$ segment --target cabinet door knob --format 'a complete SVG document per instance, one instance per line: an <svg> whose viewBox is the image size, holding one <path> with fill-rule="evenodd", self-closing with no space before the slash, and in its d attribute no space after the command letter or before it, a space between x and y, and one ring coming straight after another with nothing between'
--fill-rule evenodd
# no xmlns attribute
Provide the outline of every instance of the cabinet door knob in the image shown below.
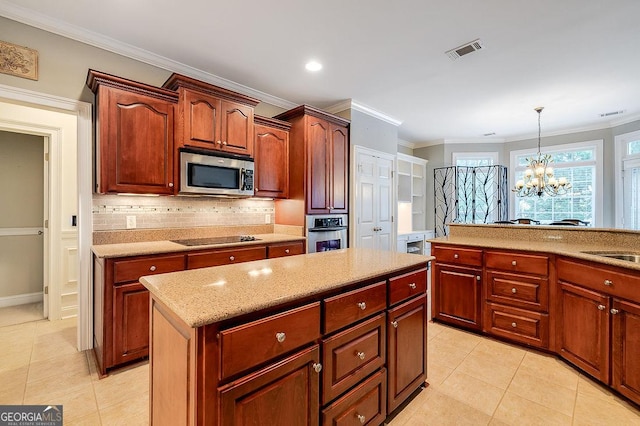
<svg viewBox="0 0 640 426"><path fill-rule="evenodd" d="M227 145L227 142L226 141L222 141L222 145L225 146Z"/></svg>
<svg viewBox="0 0 640 426"><path fill-rule="evenodd" d="M517 327L517 323L516 322L512 322L511 325L514 329L515 328Z"/></svg>
<svg viewBox="0 0 640 426"><path fill-rule="evenodd" d="M322 370L322 365L319 363L314 363L312 366L312 367L316 373L320 373Z"/></svg>
<svg viewBox="0 0 640 426"><path fill-rule="evenodd" d="M454 253L454 259L458 259L459 257L460 256L456 253L455 255Z"/></svg>
<svg viewBox="0 0 640 426"><path fill-rule="evenodd" d="M606 308L605 305L600 304L597 308L602 311Z"/></svg>
<svg viewBox="0 0 640 426"><path fill-rule="evenodd" d="M365 424L366 420L366 417L364 415L356 414L358 420L359 420L361 424Z"/></svg>
<svg viewBox="0 0 640 426"><path fill-rule="evenodd" d="M611 280L606 279L605 281L604 279L604 285L607 286L611 286L613 285L613 281Z"/></svg>
<svg viewBox="0 0 640 426"><path fill-rule="evenodd" d="M365 353L363 352L358 351L356 354L356 356L362 360L366 359L365 358Z"/></svg>
<svg viewBox="0 0 640 426"><path fill-rule="evenodd" d="M477 282L478 281L482 280L481 279L481 278L478 274L476 277Z"/></svg>
<svg viewBox="0 0 640 426"><path fill-rule="evenodd" d="M620 311L618 309L612 308L610 311L611 314L615 315L619 313Z"/></svg>
<svg viewBox="0 0 640 426"><path fill-rule="evenodd" d="M514 295L515 294L517 293L517 289L516 288L512 288L511 291Z"/></svg>
<svg viewBox="0 0 640 426"><path fill-rule="evenodd" d="M171 181L168 185L168 186L172 188L174 185Z"/></svg>
<svg viewBox="0 0 640 426"><path fill-rule="evenodd" d="M395 328L399 327L398 326L398 322L394 320L394 321L391 322L391 325Z"/></svg>
<svg viewBox="0 0 640 426"><path fill-rule="evenodd" d="M216 143L219 145L221 145L221 141L219 139Z"/></svg>
<svg viewBox="0 0 640 426"><path fill-rule="evenodd" d="M254 189L255 189L255 192L259 192L259 190L256 186Z"/></svg>
<svg viewBox="0 0 640 426"><path fill-rule="evenodd" d="M409 286L412 290L416 289L416 287L417 287L415 283L410 283Z"/></svg>
<svg viewBox="0 0 640 426"><path fill-rule="evenodd" d="M230 256L229 259L230 261L234 261L235 259L235 257L234 256Z"/></svg>
<svg viewBox="0 0 640 426"><path fill-rule="evenodd" d="M514 260L511 262L512 266L516 266L517 265L517 261Z"/></svg>
<svg viewBox="0 0 640 426"><path fill-rule="evenodd" d="M279 332L275 334L277 341L280 343L284 342L286 338L286 334L283 332Z"/></svg>
<svg viewBox="0 0 640 426"><path fill-rule="evenodd" d="M366 308L366 302L358 302L357 305L361 310L365 310Z"/></svg>
<svg viewBox="0 0 640 426"><path fill-rule="evenodd" d="M290 250L289 249L285 249L284 253L285 252L287 254L291 253L290 252Z"/></svg>
<svg viewBox="0 0 640 426"><path fill-rule="evenodd" d="M155 270L157 269L155 265L153 265L148 269L153 272L153 271L157 271Z"/></svg>

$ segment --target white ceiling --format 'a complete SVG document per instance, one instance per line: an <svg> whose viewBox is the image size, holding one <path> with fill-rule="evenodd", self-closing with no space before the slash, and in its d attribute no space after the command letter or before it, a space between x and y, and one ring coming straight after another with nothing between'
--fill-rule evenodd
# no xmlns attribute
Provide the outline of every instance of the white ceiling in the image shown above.
<svg viewBox="0 0 640 426"><path fill-rule="evenodd" d="M85 41L106 40L117 50L135 52L138 48L200 71L227 79L295 104L305 103L324 108L349 99L401 121L398 137L413 143L441 140L495 141L537 136L537 117L533 107L542 106L542 136L581 129L602 128L640 118L640 0L396 0L326 0L322 1L278 0L213 1L125 0L0 0L0 14ZM479 37L486 48L452 62L444 52ZM303 66L311 57L323 63L323 70L312 75ZM599 114L624 109L622 115L602 119ZM496 136L482 137L492 131Z"/></svg>

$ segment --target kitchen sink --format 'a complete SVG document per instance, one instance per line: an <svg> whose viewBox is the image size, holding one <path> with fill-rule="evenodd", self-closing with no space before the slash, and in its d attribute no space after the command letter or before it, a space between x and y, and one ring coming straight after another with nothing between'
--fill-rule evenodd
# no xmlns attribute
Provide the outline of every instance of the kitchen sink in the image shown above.
<svg viewBox="0 0 640 426"><path fill-rule="evenodd" d="M614 252L592 251L585 251L582 253L606 257L611 258L638 263L640 263L640 254L634 253Z"/></svg>

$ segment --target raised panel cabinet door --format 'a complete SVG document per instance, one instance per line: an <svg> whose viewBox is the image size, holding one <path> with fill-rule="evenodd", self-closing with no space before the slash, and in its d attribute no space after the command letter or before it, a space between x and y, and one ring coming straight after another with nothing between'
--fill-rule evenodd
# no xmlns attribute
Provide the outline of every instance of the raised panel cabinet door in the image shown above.
<svg viewBox="0 0 640 426"><path fill-rule="evenodd" d="M471 329L480 330L482 326L482 316L481 312L482 292L481 270L470 268L455 267L447 265L436 264L435 268L433 288L434 315L438 320Z"/></svg>
<svg viewBox="0 0 640 426"><path fill-rule="evenodd" d="M255 164L254 181L255 195L260 196L286 199L289 195L289 134L287 131L276 129L261 125L255 125L255 141L254 154Z"/></svg>
<svg viewBox="0 0 640 426"><path fill-rule="evenodd" d="M106 95L108 108L105 121L102 108L100 112L100 143L107 145L103 157L99 159L102 170L101 192L114 192L168 194L174 194L173 181L173 148L174 104L169 102L147 96L108 87L100 87L99 97Z"/></svg>
<svg viewBox="0 0 640 426"><path fill-rule="evenodd" d="M348 156L349 152L348 131L347 127L330 124L331 146L331 156L330 165L331 169L330 178L330 206L331 213L348 213Z"/></svg>
<svg viewBox="0 0 640 426"><path fill-rule="evenodd" d="M149 339L149 293L143 285L139 283L134 283L115 287L114 308L114 363L119 364L148 355Z"/></svg>
<svg viewBox="0 0 640 426"><path fill-rule="evenodd" d="M613 334L612 357L612 385L618 391L635 402L640 404L640 305L615 299L612 305Z"/></svg>
<svg viewBox="0 0 640 426"><path fill-rule="evenodd" d="M218 390L221 410L220 415L220 425L319 425L319 374L318 370L320 356L319 346L315 345L223 387Z"/></svg>
<svg viewBox="0 0 640 426"><path fill-rule="evenodd" d="M329 175L330 147L330 132L329 123L325 121L312 116L307 117L308 123L306 130L307 134L307 168L306 172L307 176L307 214L324 213L329 213L330 199L330 179Z"/></svg>
<svg viewBox="0 0 640 426"><path fill-rule="evenodd" d="M427 371L427 359L426 355L427 341L427 321L426 296L420 296L388 311L387 334L388 395L387 412L390 413L402 403L405 399L425 382Z"/></svg>
<svg viewBox="0 0 640 426"><path fill-rule="evenodd" d="M237 103L228 101L221 101L221 131L220 138L223 151L236 154L253 156L254 134L254 108Z"/></svg>
<svg viewBox="0 0 640 426"><path fill-rule="evenodd" d="M210 149L219 148L218 142L220 133L220 121L221 101L214 97L201 93L188 90L184 90L183 113L183 127L182 144L185 145Z"/></svg>
<svg viewBox="0 0 640 426"><path fill-rule="evenodd" d="M558 317L556 338L560 355L602 382L609 383L610 376L609 371L610 342L609 325L609 313L611 306L609 297L599 293L565 283L559 282L559 302L557 307Z"/></svg>

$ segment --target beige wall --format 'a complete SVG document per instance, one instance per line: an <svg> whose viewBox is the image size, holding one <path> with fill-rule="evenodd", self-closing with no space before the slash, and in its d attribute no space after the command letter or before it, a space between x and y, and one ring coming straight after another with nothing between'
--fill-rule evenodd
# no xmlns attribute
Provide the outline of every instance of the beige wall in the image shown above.
<svg viewBox="0 0 640 426"><path fill-rule="evenodd" d="M0 198L0 228L17 228L42 227L44 214L44 163L43 159L44 147L44 137L0 131L0 182L4 183ZM0 236L0 298L32 293L41 292L43 284L43 237L35 235L25 236Z"/></svg>

